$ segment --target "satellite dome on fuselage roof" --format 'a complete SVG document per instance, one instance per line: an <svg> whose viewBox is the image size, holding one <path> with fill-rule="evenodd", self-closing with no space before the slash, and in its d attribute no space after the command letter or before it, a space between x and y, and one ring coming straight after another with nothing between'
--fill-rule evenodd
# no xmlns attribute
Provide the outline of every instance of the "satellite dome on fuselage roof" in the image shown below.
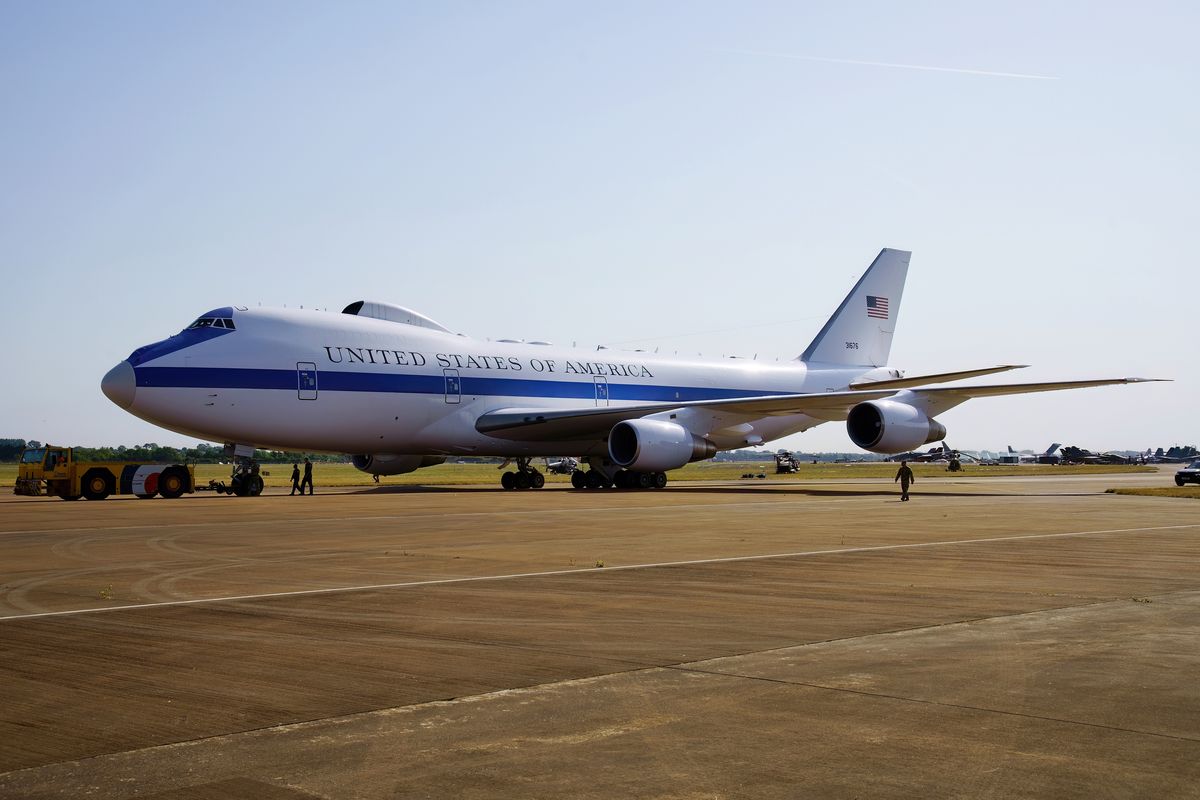
<svg viewBox="0 0 1200 800"><path fill-rule="evenodd" d="M453 333L441 324L420 313L399 305L369 301L356 301L347 306L342 313L379 319L387 321L427 328L448 333Z"/></svg>

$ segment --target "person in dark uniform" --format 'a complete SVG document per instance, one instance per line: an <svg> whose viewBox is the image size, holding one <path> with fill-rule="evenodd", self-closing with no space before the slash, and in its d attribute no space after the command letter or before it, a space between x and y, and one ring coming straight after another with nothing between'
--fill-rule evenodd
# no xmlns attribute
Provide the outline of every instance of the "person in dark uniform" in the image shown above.
<svg viewBox="0 0 1200 800"><path fill-rule="evenodd" d="M303 479L300 486L300 492L302 496L304 493L304 487L307 486L309 495L313 495L312 462L307 458L304 459L304 468Z"/></svg>
<svg viewBox="0 0 1200 800"><path fill-rule="evenodd" d="M901 485L902 493L902 501L909 501L909 485L915 483L915 477L912 471L907 465L907 461L902 461L900 467L895 476L894 482L899 481Z"/></svg>
<svg viewBox="0 0 1200 800"><path fill-rule="evenodd" d="M295 495L298 489L299 490L303 493L300 481L300 472L297 464L294 463L291 477L292 483L292 488L291 495Z"/></svg>

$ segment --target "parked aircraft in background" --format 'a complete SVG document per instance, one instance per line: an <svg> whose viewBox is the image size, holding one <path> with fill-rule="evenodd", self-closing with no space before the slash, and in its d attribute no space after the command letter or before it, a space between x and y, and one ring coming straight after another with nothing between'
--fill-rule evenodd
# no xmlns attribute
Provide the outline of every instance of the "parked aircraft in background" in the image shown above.
<svg viewBox="0 0 1200 800"><path fill-rule="evenodd" d="M1193 447L1182 448L1173 446L1168 452L1160 447L1152 453L1151 448L1147 448L1141 459L1145 463L1163 463L1167 464L1182 463L1190 463L1198 457Z"/></svg>
<svg viewBox="0 0 1200 800"><path fill-rule="evenodd" d="M1058 464L1061 460L1060 456L1055 453L1062 446L1058 443L1053 443L1042 453L1037 453L1031 450L1016 451L1009 445L1006 453L1002 453L996 458L999 464Z"/></svg>
<svg viewBox="0 0 1200 800"><path fill-rule="evenodd" d="M705 360L610 350L592 352L537 343L480 340L461 335L417 312L385 303L358 301L338 313L231 306L207 311L174 337L138 348L103 377L102 390L116 404L147 421L190 436L226 442L235 458L248 462L256 447L352 453L355 466L374 475L400 474L466 455L511 457L518 467L504 478L505 487L541 486L531 459L569 452L581 455L590 468L572 473L576 487L662 487L668 471L712 456L719 450L752 447L832 421L845 421L850 441L872 453L896 453L943 439L947 431L937 416L972 398L1131 383L1143 379L1125 378L972 386L929 386L1015 369L1006 365L910 377L887 365L910 259L908 252L884 248L799 358L774 364L738 359Z"/></svg>
<svg viewBox="0 0 1200 800"><path fill-rule="evenodd" d="M1062 449L1062 463L1071 464L1128 464L1135 460L1123 454L1115 453L1098 453L1073 446L1067 446Z"/></svg>
<svg viewBox="0 0 1200 800"><path fill-rule="evenodd" d="M577 459L569 457L564 457L553 460L546 459L546 466L548 471L553 474L560 474L569 475L575 472L579 468L579 463Z"/></svg>

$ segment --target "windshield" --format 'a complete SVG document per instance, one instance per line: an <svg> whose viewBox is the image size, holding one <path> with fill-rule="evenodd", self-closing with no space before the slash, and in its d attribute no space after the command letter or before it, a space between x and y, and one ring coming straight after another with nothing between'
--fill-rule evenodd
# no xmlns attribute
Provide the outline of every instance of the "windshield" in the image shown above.
<svg viewBox="0 0 1200 800"><path fill-rule="evenodd" d="M231 330L235 330L234 321L230 318L201 317L188 326L187 330L201 329L206 328L221 328Z"/></svg>
<svg viewBox="0 0 1200 800"><path fill-rule="evenodd" d="M1200 469L1200 458L1190 463L1187 468L1190 469Z"/></svg>
<svg viewBox="0 0 1200 800"><path fill-rule="evenodd" d="M22 456L21 463L35 463L40 464L43 460L45 453L45 448L38 449L34 449L26 450Z"/></svg>

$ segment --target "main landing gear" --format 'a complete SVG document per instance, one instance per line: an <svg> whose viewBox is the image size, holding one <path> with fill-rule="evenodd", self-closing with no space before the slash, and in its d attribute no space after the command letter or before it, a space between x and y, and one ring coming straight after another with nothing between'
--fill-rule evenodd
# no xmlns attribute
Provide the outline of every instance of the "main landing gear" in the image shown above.
<svg viewBox="0 0 1200 800"><path fill-rule="evenodd" d="M572 473L571 481L574 488L579 489L595 489L615 487L619 489L647 489L651 488L660 489L665 487L667 483L667 475L662 472L636 472L622 469L615 472L610 479L601 471L594 468L587 471L577 470Z"/></svg>
<svg viewBox="0 0 1200 800"><path fill-rule="evenodd" d="M506 490L541 489L545 483L545 476L529 464L529 458L519 457L515 459L517 463L517 471L505 471L501 478L501 485ZM502 468L507 465L507 462L500 467Z"/></svg>

